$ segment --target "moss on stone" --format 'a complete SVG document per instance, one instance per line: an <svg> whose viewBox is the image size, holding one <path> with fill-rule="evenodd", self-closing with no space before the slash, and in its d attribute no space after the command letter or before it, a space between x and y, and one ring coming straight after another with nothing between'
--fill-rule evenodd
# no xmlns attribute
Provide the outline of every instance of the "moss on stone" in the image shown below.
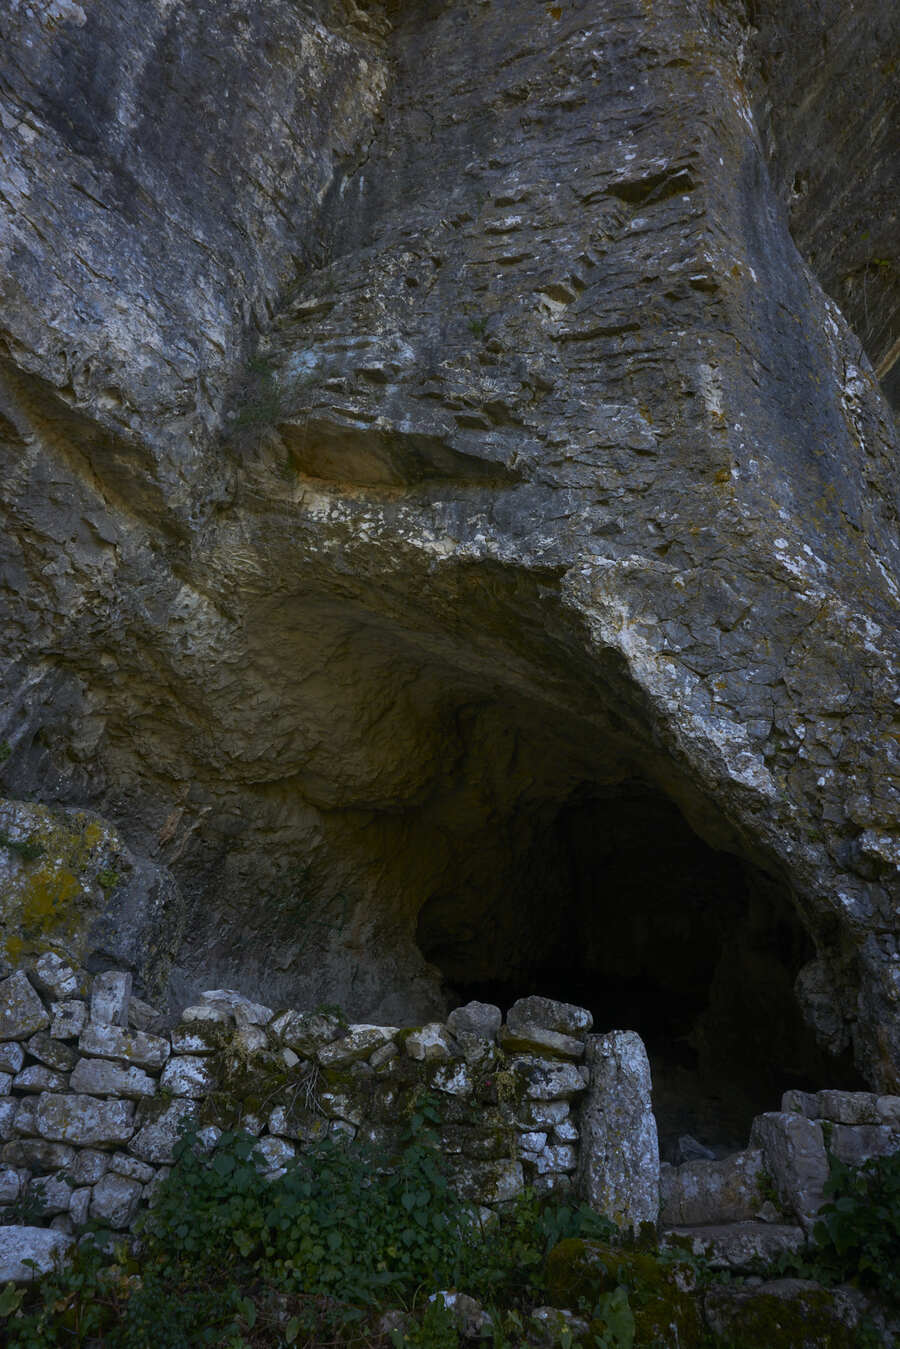
<svg viewBox="0 0 900 1349"><path fill-rule="evenodd" d="M114 874L118 883L121 872L109 864L114 860L121 866L121 846L114 830L84 812L55 812L38 804L8 803L4 809L5 829L27 830L27 843L34 855L28 858L17 851L13 872L3 887L0 927L6 952L15 961L53 949L80 963L84 955L88 931L104 907L113 886L108 883Z"/></svg>
<svg viewBox="0 0 900 1349"><path fill-rule="evenodd" d="M842 1323L837 1312L833 1295L827 1288L809 1287L797 1290L789 1297L782 1297L762 1290L735 1301L727 1330L729 1349L770 1349L777 1345L790 1345L794 1349L856 1349L859 1343L857 1331Z"/></svg>
<svg viewBox="0 0 900 1349"><path fill-rule="evenodd" d="M636 1345L677 1344L684 1349L698 1349L708 1338L698 1302L686 1289L689 1285L678 1266L661 1260L651 1253L578 1238L571 1238L558 1244L548 1255L546 1274L551 1299L555 1305L576 1310L582 1307L593 1308L618 1287L627 1289L635 1321ZM592 1331L602 1335L604 1325L599 1321Z"/></svg>

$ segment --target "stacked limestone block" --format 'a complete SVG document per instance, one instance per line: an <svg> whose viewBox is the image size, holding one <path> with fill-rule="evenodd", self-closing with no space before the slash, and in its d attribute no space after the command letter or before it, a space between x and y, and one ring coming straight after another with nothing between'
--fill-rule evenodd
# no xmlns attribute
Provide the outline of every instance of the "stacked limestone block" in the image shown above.
<svg viewBox="0 0 900 1349"><path fill-rule="evenodd" d="M832 1157L854 1167L872 1158L900 1151L900 1097L822 1089L816 1093L789 1091L782 1097L782 1111L763 1114L753 1121L749 1149L718 1160L694 1160L677 1167L663 1166L661 1177L661 1220L672 1236L690 1239L695 1250L704 1253L719 1267L746 1271L758 1263L767 1264L783 1253L800 1250L807 1242L817 1220Z"/></svg>
<svg viewBox="0 0 900 1349"><path fill-rule="evenodd" d="M184 1125L196 1126L206 1146L213 1149L224 1128L238 1128L257 1136L261 1167L274 1177L298 1151L329 1136L371 1144L390 1151L399 1146L424 1091L438 1104L438 1138L459 1193L476 1206L503 1204L529 1185L542 1193L570 1191L578 1161L577 1105L589 1082L582 1061L591 1018L585 1010L539 998L520 999L503 1025L500 1009L475 1002L452 1013L446 1022L411 1029L346 1023L334 1011L274 1011L228 989L209 990L166 1032L153 1009L132 996L130 975L110 971L91 977L48 953L0 983L0 1223L0 1278L21 1277L26 1255L43 1268L90 1219L120 1231L128 1230L173 1162L173 1150Z"/></svg>

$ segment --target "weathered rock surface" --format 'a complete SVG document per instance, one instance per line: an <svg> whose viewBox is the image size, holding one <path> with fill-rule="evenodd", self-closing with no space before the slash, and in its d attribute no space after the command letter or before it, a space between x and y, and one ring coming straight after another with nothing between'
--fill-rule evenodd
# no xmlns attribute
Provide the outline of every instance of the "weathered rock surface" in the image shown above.
<svg viewBox="0 0 900 1349"><path fill-rule="evenodd" d="M696 1255L706 1257L712 1269L728 1269L752 1273L758 1269L770 1267L780 1255L802 1251L806 1244L806 1239L802 1226L759 1222L742 1222L730 1224L714 1224L697 1226L673 1227L663 1234L663 1245L686 1246Z"/></svg>
<svg viewBox="0 0 900 1349"><path fill-rule="evenodd" d="M9 1227L0 1227L0 1280L21 1283L30 1282L36 1277L51 1270L64 1256L72 1244L73 1238L61 1232L49 1229L17 1226Z"/></svg>
<svg viewBox="0 0 900 1349"><path fill-rule="evenodd" d="M709 1063L769 1055L835 1081L793 1009L793 984L824 1055L851 1049L872 1086L889 1093L900 1083L900 972L896 928L898 539L894 428L869 360L820 280L839 298L887 380L896 321L895 187L886 158L896 94L872 47L887 48L898 19L877 6L824 6L811 33L803 4L694 3L537 5L271 3L94 0L52 23L41 6L4 6L0 229L2 590L0 892L4 939L117 961L179 1002L210 978L297 1005L338 999L354 1017L403 1021L443 1014L441 984L525 983L537 963L573 962L594 981L645 976L684 1013ZM879 222L870 243L855 246L859 218ZM784 1034L749 1037L746 1027L778 1023Z"/></svg>
<svg viewBox="0 0 900 1349"><path fill-rule="evenodd" d="M612 1219L624 1230L638 1231L642 1222L657 1222L660 1199L660 1169L656 1123L651 1107L651 1073L645 1047L636 1033L616 1031L587 1037L586 1060L592 1079L581 1113L581 1145L578 1180L582 1196L592 1208Z"/></svg>
<svg viewBox="0 0 900 1349"><path fill-rule="evenodd" d="M756 1118L751 1131L751 1148L761 1150L766 1169L774 1184L781 1203L807 1226L811 1225L824 1198L824 1184L828 1178L829 1168L821 1124L787 1113L771 1112Z"/></svg>
<svg viewBox="0 0 900 1349"><path fill-rule="evenodd" d="M764 1167L762 1151L748 1150L720 1160L696 1160L677 1167L667 1166L660 1168L660 1222L672 1226L751 1221L758 1217L765 1203L763 1188L768 1178Z"/></svg>

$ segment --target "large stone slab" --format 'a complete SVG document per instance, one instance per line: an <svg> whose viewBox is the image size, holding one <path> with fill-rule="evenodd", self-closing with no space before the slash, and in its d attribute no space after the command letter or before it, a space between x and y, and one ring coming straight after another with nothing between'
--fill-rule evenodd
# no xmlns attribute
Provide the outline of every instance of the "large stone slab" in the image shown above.
<svg viewBox="0 0 900 1349"><path fill-rule="evenodd" d="M695 1225L739 1222L757 1218L766 1201L763 1192L766 1176L762 1151L746 1150L720 1160L699 1160L685 1163L677 1167L662 1166L660 1176L660 1221L667 1225Z"/></svg>
<svg viewBox="0 0 900 1349"><path fill-rule="evenodd" d="M29 1283L35 1278L50 1271L63 1260L73 1244L73 1237L62 1232L46 1228L0 1226L0 1284L12 1281L16 1283Z"/></svg>
<svg viewBox="0 0 900 1349"><path fill-rule="evenodd" d="M46 1140L82 1146L109 1143L122 1143L130 1139L134 1131L134 1105L132 1101L112 1100L99 1100L91 1096L56 1093L47 1093L38 1098L35 1116L35 1128L40 1137Z"/></svg>
<svg viewBox="0 0 900 1349"><path fill-rule="evenodd" d="M88 1022L79 1038L79 1049L83 1055L121 1060L141 1067L159 1069L166 1063L171 1051L169 1042L166 1038L139 1031L129 1031L117 1026Z"/></svg>
<svg viewBox="0 0 900 1349"><path fill-rule="evenodd" d="M499 1034L499 1042L504 1051L509 1054L529 1054L551 1058L578 1060L584 1056L584 1041L575 1037L522 1022L514 1029L509 1026L502 1027Z"/></svg>
<svg viewBox="0 0 900 1349"><path fill-rule="evenodd" d="M742 1222L729 1224L669 1228L663 1234L661 1244L674 1247L685 1246L694 1254L706 1258L713 1269L750 1273L769 1267L779 1255L802 1251L806 1244L806 1236L801 1226L755 1222Z"/></svg>
<svg viewBox="0 0 900 1349"><path fill-rule="evenodd" d="M651 1102L651 1078L649 1062L641 1037L630 1031L616 1031L586 1037L586 1063L592 1078L582 1109L578 1186L583 1199L592 1209L614 1220L623 1230L637 1230L643 1222L656 1223L659 1210L659 1155L657 1129Z"/></svg>
<svg viewBox="0 0 900 1349"><path fill-rule="evenodd" d="M586 1009L575 1005L536 995L532 995L517 1000L510 1008L506 1018L509 1029L515 1031L525 1028L538 1027L564 1035L582 1038L593 1026L593 1015Z"/></svg>
<svg viewBox="0 0 900 1349"><path fill-rule="evenodd" d="M154 1095L157 1088L156 1081L141 1069L132 1065L124 1069L111 1060L81 1058L71 1075L69 1084L72 1091L100 1096L118 1096L136 1100Z"/></svg>
<svg viewBox="0 0 900 1349"><path fill-rule="evenodd" d="M860 1166L872 1158L887 1156L900 1151L900 1137L896 1130L886 1125L864 1124L855 1125L835 1124L831 1132L829 1147L834 1156L845 1165Z"/></svg>

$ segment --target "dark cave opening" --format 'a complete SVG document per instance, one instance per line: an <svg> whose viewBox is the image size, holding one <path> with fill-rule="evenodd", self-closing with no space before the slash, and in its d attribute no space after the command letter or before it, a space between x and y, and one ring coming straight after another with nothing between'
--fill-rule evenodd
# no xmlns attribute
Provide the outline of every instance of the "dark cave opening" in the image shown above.
<svg viewBox="0 0 900 1349"><path fill-rule="evenodd" d="M595 1029L635 1029L644 1037L653 1068L654 1096L663 1157L674 1159L679 1137L687 1133L719 1154L745 1146L752 1115L779 1108L783 1090L864 1086L851 1064L825 1055L804 1022L792 988L797 972L815 953L782 883L745 861L711 847L692 830L671 800L640 782L611 787L581 787L560 804L545 803L506 825L508 863L486 876L471 866L427 900L419 915L417 941L425 957L440 969L451 1006L475 998L507 1007L518 997L535 992L591 1008Z"/></svg>

